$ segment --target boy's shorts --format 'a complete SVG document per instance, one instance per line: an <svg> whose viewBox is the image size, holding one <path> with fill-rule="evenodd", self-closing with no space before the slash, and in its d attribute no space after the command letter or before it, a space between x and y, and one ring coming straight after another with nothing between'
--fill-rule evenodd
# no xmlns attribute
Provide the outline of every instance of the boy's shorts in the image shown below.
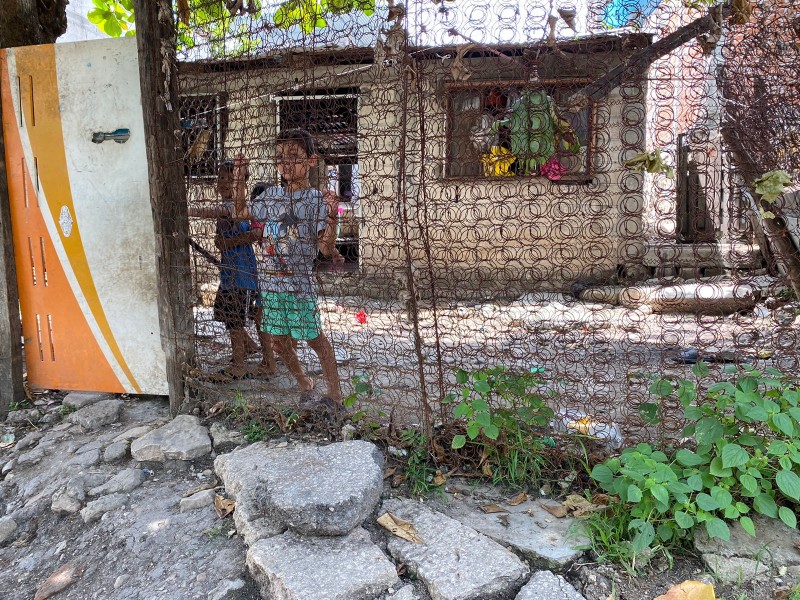
<svg viewBox="0 0 800 600"><path fill-rule="evenodd" d="M299 298L292 293L282 292L262 292L262 305L264 309L261 330L266 333L273 335L288 335L296 339L306 341L315 339L321 335L322 331L319 309L315 298Z"/></svg>
<svg viewBox="0 0 800 600"><path fill-rule="evenodd" d="M254 320L259 309L261 300L258 291L240 288L218 289L214 305L214 320L223 322L228 330L245 328L247 317Z"/></svg>

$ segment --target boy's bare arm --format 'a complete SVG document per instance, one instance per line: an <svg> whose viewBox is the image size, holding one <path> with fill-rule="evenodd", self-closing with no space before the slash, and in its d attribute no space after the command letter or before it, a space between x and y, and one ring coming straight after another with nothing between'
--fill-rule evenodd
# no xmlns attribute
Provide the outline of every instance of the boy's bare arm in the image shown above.
<svg viewBox="0 0 800 600"><path fill-rule="evenodd" d="M238 235L226 238L222 236L217 236L215 239L215 245L220 251L239 246L248 246L260 240L262 236L262 231L259 229L255 229L250 231L242 233Z"/></svg>
<svg viewBox="0 0 800 600"><path fill-rule="evenodd" d="M249 219L250 215L247 203L247 195L246 174L249 161L243 157L239 156L234 161L234 172L233 195L234 204L233 209L233 217L239 219Z"/></svg>
<svg viewBox="0 0 800 600"><path fill-rule="evenodd" d="M339 197L329 191L322 193L327 209L326 226L324 230L318 234L318 250L326 257L331 257L335 252L335 247L336 233L338 222L338 209Z"/></svg>
<svg viewBox="0 0 800 600"><path fill-rule="evenodd" d="M226 218L230 217L230 213L227 207L218 205L219 206L201 207L193 207L188 209L188 216L198 218Z"/></svg>

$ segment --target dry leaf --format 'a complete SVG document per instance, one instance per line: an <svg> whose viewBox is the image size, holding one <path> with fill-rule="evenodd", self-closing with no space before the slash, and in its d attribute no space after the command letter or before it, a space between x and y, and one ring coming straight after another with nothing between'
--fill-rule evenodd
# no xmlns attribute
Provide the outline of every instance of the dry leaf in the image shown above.
<svg viewBox="0 0 800 600"><path fill-rule="evenodd" d="M591 502L599 506L608 506L610 503L610 495L601 493L597 493L591 496Z"/></svg>
<svg viewBox="0 0 800 600"><path fill-rule="evenodd" d="M212 406L207 412L207 416L210 417L215 415L223 411L226 405L225 401L221 400Z"/></svg>
<svg viewBox="0 0 800 600"><path fill-rule="evenodd" d="M232 500L224 498L224 497L218 494L215 495L214 504L215 510L219 518L225 518L235 510L236 502Z"/></svg>
<svg viewBox="0 0 800 600"><path fill-rule="evenodd" d="M436 486L441 486L445 484L447 480L440 470L437 470L433 479L432 483Z"/></svg>
<svg viewBox="0 0 800 600"><path fill-rule="evenodd" d="M212 133L210 129L202 129L197 136L188 150L188 158L191 163L196 163L202 158L208 146L208 144L211 139Z"/></svg>
<svg viewBox="0 0 800 600"><path fill-rule="evenodd" d="M397 470L397 467L390 467L392 468L388 468L384 469L383 475L383 479L387 479L394 476Z"/></svg>
<svg viewBox="0 0 800 600"><path fill-rule="evenodd" d="M509 527L510 525L509 520L509 516L508 514L504 514L502 515L498 515L497 517L500 522L504 527Z"/></svg>
<svg viewBox="0 0 800 600"><path fill-rule="evenodd" d="M447 458L447 454L445 450L442 445L437 442L436 440L432 440L432 447L434 455L436 459L436 462L440 464L444 462Z"/></svg>
<svg viewBox="0 0 800 600"><path fill-rule="evenodd" d="M511 506L516 506L528 500L528 496L525 492L521 492L506 502L508 504Z"/></svg>
<svg viewBox="0 0 800 600"><path fill-rule="evenodd" d="M391 483L391 487L396 488L400 486L405 480L405 475L402 473L398 473L393 476Z"/></svg>
<svg viewBox="0 0 800 600"><path fill-rule="evenodd" d="M386 529L391 533L396 536L411 542L420 544L424 541L419 537L413 524L387 512L377 519L377 523Z"/></svg>
<svg viewBox="0 0 800 600"><path fill-rule="evenodd" d="M604 507L593 503L581 496L576 494L572 494L567 497L563 504L573 516L578 518L587 516L604 508Z"/></svg>
<svg viewBox="0 0 800 600"><path fill-rule="evenodd" d="M671 588L667 593L654 599L655 600L716 600L714 589L712 585L696 581L684 581L684 582Z"/></svg>
<svg viewBox="0 0 800 600"><path fill-rule="evenodd" d="M73 583L82 573L83 569L76 566L71 563L66 563L49 576L37 589L33 600L44 600L58 593L66 588Z"/></svg>
<svg viewBox="0 0 800 600"><path fill-rule="evenodd" d="M487 477L493 477L493 471L491 467L490 463L484 463L482 467L482 473Z"/></svg>
<svg viewBox="0 0 800 600"><path fill-rule="evenodd" d="M485 513L505 513L509 512L508 510L495 503L488 504L479 506L480 509Z"/></svg>
<svg viewBox="0 0 800 600"><path fill-rule="evenodd" d="M568 513L568 509L564 506L559 504L550 504L540 503L541 507L553 516L557 518L562 518L566 517Z"/></svg>

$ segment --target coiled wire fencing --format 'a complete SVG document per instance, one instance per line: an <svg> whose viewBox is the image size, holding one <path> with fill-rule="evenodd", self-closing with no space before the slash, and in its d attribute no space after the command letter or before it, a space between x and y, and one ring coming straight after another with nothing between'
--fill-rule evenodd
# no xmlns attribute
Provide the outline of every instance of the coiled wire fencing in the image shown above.
<svg viewBox="0 0 800 600"><path fill-rule="evenodd" d="M679 404L663 405L656 425L641 410L652 403L651 376L690 377L691 363L705 360L713 379L727 377L722 363L768 365L787 373L798 373L797 271L798 197L791 187L767 208L756 193L756 179L777 168L795 175L798 169L798 23L789 0L773 0L752 8L739 1L718 4L622 0L505 0L307 1L230 4L209 0L208 9L178 16L181 132L190 208L219 204L214 181L221 163L241 154L250 159L250 183L278 183L273 141L280 130L301 127L315 135L322 160L312 183L340 195L337 256L319 260L316 268L324 329L335 348L345 393L370 389L357 403L401 424L419 424L425 431L454 419L446 394L459 390L455 372L502 366L515 373L535 373L552 408L616 426L625 443L681 431ZM188 388L210 405L233 390L249 404L291 405L297 401L296 383L281 364L279 376L213 384L206 378L229 361L230 341L211 308L219 278L214 219L196 218L190 222L197 368ZM301 362L319 379L316 356L301 342Z"/></svg>

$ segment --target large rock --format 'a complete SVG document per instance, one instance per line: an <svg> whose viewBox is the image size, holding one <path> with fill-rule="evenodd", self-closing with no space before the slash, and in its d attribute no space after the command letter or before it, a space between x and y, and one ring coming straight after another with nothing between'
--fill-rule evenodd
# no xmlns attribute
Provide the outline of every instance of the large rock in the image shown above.
<svg viewBox="0 0 800 600"><path fill-rule="evenodd" d="M67 416L67 421L80 426L85 430L89 431L97 429L103 426L111 424L119 420L120 413L124 404L122 400L116 399L109 399L97 402L84 407Z"/></svg>
<svg viewBox="0 0 800 600"><path fill-rule="evenodd" d="M90 392L70 392L63 399L62 404L73 409L78 410L104 400L112 399L113 395L108 393Z"/></svg>
<svg viewBox="0 0 800 600"><path fill-rule="evenodd" d="M212 440L212 445L217 452L227 452L238 446L245 444L246 440L244 436L241 432L234 430L227 429L221 422L215 422L210 426L209 430Z"/></svg>
<svg viewBox="0 0 800 600"><path fill-rule="evenodd" d="M247 564L251 574L260 587L263 597L273 600L371 600L399 582L395 567L371 541L366 531L359 527L347 536L333 537L303 537L293 532L287 532L282 535L257 541L247 552Z"/></svg>
<svg viewBox="0 0 800 600"><path fill-rule="evenodd" d="M577 592L573 586L567 582L564 578L549 571L541 571L534 573L529 582L525 585L517 596L515 600L585 600L584 596Z"/></svg>
<svg viewBox="0 0 800 600"><path fill-rule="evenodd" d="M371 514L379 500L382 489L382 456L374 445L363 441L352 441L332 444L323 447L303 446L271 448L266 443L257 443L218 457L215 462L216 472L225 485L227 492L237 500L237 513L242 509L237 521L237 529L244 534L240 525L250 529L252 521L260 521L259 528L273 533L288 528L301 533L315 535L344 535L353 530ZM250 536L244 540L250 544L255 540Z"/></svg>
<svg viewBox="0 0 800 600"><path fill-rule="evenodd" d="M82 509L80 513L85 523L89 524L101 518L103 514L123 507L127 502L128 498L127 494L117 493L101 497L94 501L90 502Z"/></svg>
<svg viewBox="0 0 800 600"><path fill-rule="evenodd" d="M115 462L126 457L129 449L129 443L125 441L121 441L119 442L115 442L106 447L103 453L103 460L106 462Z"/></svg>
<svg viewBox="0 0 800 600"><path fill-rule="evenodd" d="M785 567L790 569L800 567L800 532L787 526L777 519L756 515L753 519L756 529L756 537L751 536L737 523L730 525L730 542L709 537L704 529L699 529L695 535L694 545L709 569L720 579L729 583L737 583L760 577L772 569L777 572Z"/></svg>
<svg viewBox="0 0 800 600"><path fill-rule="evenodd" d="M382 512L388 512L413 524L423 543L416 544L394 536L390 537L388 547L390 553L396 560L407 564L411 572L425 583L433 600L491 600L508 598L519 591L529 575L529 568L512 552L485 536L440 513L431 510L412 500L389 500L383 503Z"/></svg>
<svg viewBox="0 0 800 600"><path fill-rule="evenodd" d="M196 416L186 415L179 415L169 423L142 436L131 443L131 456L138 461L150 461L163 462L167 460L190 460L207 455L211 452L211 441L206 428L200 424L199 420Z"/></svg>
<svg viewBox="0 0 800 600"><path fill-rule="evenodd" d="M0 546L12 537L17 528L17 523L11 516L5 516L0 519Z"/></svg>
<svg viewBox="0 0 800 600"><path fill-rule="evenodd" d="M51 510L57 514L74 514L81 510L83 505L81 501L67 493L67 491L62 489L54 493L51 499Z"/></svg>
<svg viewBox="0 0 800 600"><path fill-rule="evenodd" d="M448 514L466 526L474 529L506 547L510 546L527 559L534 568L562 571L575 561L583 552L574 548L587 543L587 539L575 532L573 519L557 519L540 507L538 503L527 501L515 506L503 506L509 510L505 515L506 525L499 520L497 514L485 513L468 502L453 499L448 506Z"/></svg>
<svg viewBox="0 0 800 600"><path fill-rule="evenodd" d="M88 491L88 496L101 496L116 493L128 493L140 485L145 479L145 473L140 469L129 468L122 471L117 474L105 483L99 486L92 488Z"/></svg>
<svg viewBox="0 0 800 600"><path fill-rule="evenodd" d="M139 426L129 429L115 437L112 441L113 443L128 442L143 436L151 431L154 427L147 425Z"/></svg>

